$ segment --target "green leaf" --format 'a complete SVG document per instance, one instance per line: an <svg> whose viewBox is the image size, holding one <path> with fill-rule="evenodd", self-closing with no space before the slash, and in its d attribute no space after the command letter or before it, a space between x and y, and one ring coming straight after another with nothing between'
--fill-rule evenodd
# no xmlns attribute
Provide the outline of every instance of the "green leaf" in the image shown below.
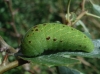
<svg viewBox="0 0 100 74"><path fill-rule="evenodd" d="M96 15L100 16L100 6L95 4L92 4L94 12Z"/></svg>
<svg viewBox="0 0 100 74"><path fill-rule="evenodd" d="M40 64L41 65L54 66L61 66L73 64L78 63L80 63L79 60L72 58L61 56L57 54L53 54L49 55L45 55L37 57L32 58L28 58L20 57L23 59L31 62L32 63Z"/></svg>
<svg viewBox="0 0 100 74"><path fill-rule="evenodd" d="M57 67L57 68L59 72L59 74L84 74L82 73L77 70L73 69L63 66L61 66Z"/></svg>
<svg viewBox="0 0 100 74"><path fill-rule="evenodd" d="M84 34L86 34L90 39L91 37L91 36L87 28L84 23L84 21L83 23L80 19L75 25L77 25L77 26L81 25L84 30Z"/></svg>
<svg viewBox="0 0 100 74"><path fill-rule="evenodd" d="M69 55L72 56L80 56L92 58L100 58L100 40L96 39L98 40L93 40L93 41L95 47L94 51L89 53L81 52L61 52L54 54L48 55L44 55L36 57L27 58L25 57L21 57L22 59L27 60L33 63L44 65L53 66L61 66L68 65L76 63L79 63L79 60L77 60L74 58L70 58Z"/></svg>

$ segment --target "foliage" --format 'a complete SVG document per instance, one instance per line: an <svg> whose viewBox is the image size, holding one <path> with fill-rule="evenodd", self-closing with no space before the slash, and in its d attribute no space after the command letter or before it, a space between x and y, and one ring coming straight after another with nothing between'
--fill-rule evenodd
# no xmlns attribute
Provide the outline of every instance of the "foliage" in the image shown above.
<svg viewBox="0 0 100 74"><path fill-rule="evenodd" d="M28 29L33 26L42 23L51 22L55 22L59 21L61 23L67 24L68 22L68 21L65 17L65 15L69 15L67 14L68 10L67 8L68 6L68 0L33 0L24 0L26 1L20 0L0 0L0 36L4 37L3 38L8 44L17 49L19 49L20 44L23 37ZM40 56L37 58L35 58L31 59L32 62L36 63L40 62L43 63L50 62L47 64L51 64L53 63L53 65L56 66L60 63L61 65L61 61L63 65L67 67L63 67L61 66L57 67L57 71L55 68L56 67L51 67L51 65L49 66L52 68L50 68L46 66L42 66L45 64L39 65L35 64L35 65L28 66L28 68L32 68L27 70L25 66L24 67L22 66L15 68L4 73L5 74L12 74L18 72L16 73L23 74L33 74L31 73L40 74L60 74L60 73L63 69L64 71L62 72L73 74L78 74L82 72L84 73L87 74L100 74L100 70L99 63L100 59L97 58L100 58L99 53L100 53L99 48L100 50L100 39L99 41L100 35L100 27L99 22L100 24L100 19L92 17L88 14L86 14L90 16L83 16L81 20L72 27L74 27L81 31L82 31L92 39L94 39L93 40L95 47L95 51L94 51L90 53L73 52L67 53L69 52L57 53L56 57L55 54L51 54L52 57L50 59L50 55L46 56L45 55L41 56ZM100 1L99 0L95 0L95 2L94 2L91 0L86 0L85 5L83 4L84 7L82 8L82 5L81 5L84 0L72 0L70 6L70 12L74 12L75 14L75 16L77 16L82 13L82 10L86 10L90 13L100 16L100 7L99 5ZM9 58L12 59L7 61L12 62L16 60L16 57L18 55L17 53L15 57L13 56L11 57L10 55ZM1 60L3 60L3 53L0 53L0 63L1 65ZM30 58L28 58L20 57L23 58L24 60L28 60L30 61ZM61 58L62 59L57 59L57 57L62 57L66 58L66 60L65 59ZM79 56L83 56L86 58L80 57L76 57L76 55ZM40 57L42 58L44 58L39 61L36 59L40 59ZM55 62L55 59L60 60ZM78 69L79 71L75 70L73 69ZM59 69L60 72L58 73L57 73ZM71 62L67 61L68 60L72 61ZM78 62L81 61L81 64ZM69 56L70 54L71 56L71 57ZM63 62L62 60L65 60ZM42 60L44 62L41 62ZM72 60L73 61L75 62L73 63ZM66 61L66 64L66 65L65 64ZM72 62L73 64L71 64ZM80 70L81 72L79 72ZM62 56L59 56L60 55ZM75 57L72 57L73 56ZM90 57L92 58L89 58ZM47 59L49 60L46 60ZM85 9L84 8L85 7Z"/></svg>

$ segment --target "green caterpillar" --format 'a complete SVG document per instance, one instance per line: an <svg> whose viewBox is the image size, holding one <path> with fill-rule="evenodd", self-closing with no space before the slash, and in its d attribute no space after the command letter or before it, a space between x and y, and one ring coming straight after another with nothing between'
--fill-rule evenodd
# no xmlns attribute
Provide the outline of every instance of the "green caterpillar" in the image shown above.
<svg viewBox="0 0 100 74"><path fill-rule="evenodd" d="M78 30L76 29L63 24L53 23L43 23L45 24L41 24L34 26L36 27L32 27L31 30L30 28L24 37L22 41L21 47L22 53L26 56L30 57L31 56L35 56L40 55L46 51L56 52L63 51L78 51L91 52L94 48L94 46L91 40L84 34Z"/></svg>

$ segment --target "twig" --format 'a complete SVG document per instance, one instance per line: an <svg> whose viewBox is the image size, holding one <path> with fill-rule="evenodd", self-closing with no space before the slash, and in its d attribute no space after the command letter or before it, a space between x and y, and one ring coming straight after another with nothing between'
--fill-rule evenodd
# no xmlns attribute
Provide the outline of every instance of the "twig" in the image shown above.
<svg viewBox="0 0 100 74"><path fill-rule="evenodd" d="M91 4L93 4L92 0L89 0Z"/></svg>
<svg viewBox="0 0 100 74"><path fill-rule="evenodd" d="M96 17L94 18L99 18L100 20L100 17L96 15L86 12L85 14L89 16Z"/></svg>
<svg viewBox="0 0 100 74"><path fill-rule="evenodd" d="M100 17L92 14L90 13L87 12L89 11L85 11L84 4L85 6L85 1L87 0L83 0L82 5L82 9L83 13L82 11L81 13L72 24L73 25L78 21L85 15L91 16L97 18L99 18L100 20ZM93 2L90 0L91 4Z"/></svg>
<svg viewBox="0 0 100 74"><path fill-rule="evenodd" d="M32 71L31 70L27 71L32 74L36 74Z"/></svg>
<svg viewBox="0 0 100 74"><path fill-rule="evenodd" d="M1 36L0 37L0 51L2 52L3 51L7 51L12 54L19 52L5 42Z"/></svg>
<svg viewBox="0 0 100 74"><path fill-rule="evenodd" d="M4 57L1 65L5 66L8 61L8 54L4 54L6 55Z"/></svg>
<svg viewBox="0 0 100 74"><path fill-rule="evenodd" d="M95 19L91 18L91 22L92 20L93 24L95 24L95 27L99 28L97 29L100 30L100 25L99 21L98 21Z"/></svg>
<svg viewBox="0 0 100 74"><path fill-rule="evenodd" d="M68 5L67 10L68 18L66 19L70 20L69 16L70 14L70 6L71 0L68 0Z"/></svg>
<svg viewBox="0 0 100 74"><path fill-rule="evenodd" d="M91 64L82 57L78 57L80 56L76 57L85 65L87 66L91 66Z"/></svg>
<svg viewBox="0 0 100 74"><path fill-rule="evenodd" d="M67 13L68 17L67 18L68 25L71 26L70 15L70 8L71 0L68 0L68 2Z"/></svg>
<svg viewBox="0 0 100 74"><path fill-rule="evenodd" d="M82 12L85 11L85 1L87 0L83 0L81 4L82 10Z"/></svg>
<svg viewBox="0 0 100 74"><path fill-rule="evenodd" d="M21 59L19 59L15 61L10 63L5 66L2 66L1 64L0 69L0 74L2 74L7 71L18 66L22 65L26 63L27 63L29 62Z"/></svg>
<svg viewBox="0 0 100 74"><path fill-rule="evenodd" d="M83 17L87 12L88 11L85 11L81 13L72 24L73 25Z"/></svg>
<svg viewBox="0 0 100 74"><path fill-rule="evenodd" d="M65 17L64 13L62 5L63 5L61 0L58 0L60 12L59 15L62 19L62 21L65 25L66 23Z"/></svg>

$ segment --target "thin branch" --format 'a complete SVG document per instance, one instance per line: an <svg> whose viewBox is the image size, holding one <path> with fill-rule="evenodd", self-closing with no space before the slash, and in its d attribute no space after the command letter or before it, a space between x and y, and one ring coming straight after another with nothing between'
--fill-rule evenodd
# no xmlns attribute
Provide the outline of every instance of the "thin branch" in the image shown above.
<svg viewBox="0 0 100 74"><path fill-rule="evenodd" d="M67 10L68 18L67 18L69 21L70 17L69 19L70 11L70 6L71 0L68 0L68 6Z"/></svg>
<svg viewBox="0 0 100 74"><path fill-rule="evenodd" d="M92 65L82 57L77 56L77 57L81 62L82 63L85 65L90 67Z"/></svg>
<svg viewBox="0 0 100 74"><path fill-rule="evenodd" d="M27 63L29 62L21 59L19 59L15 61L10 63L5 66L2 66L1 64L0 69L0 74L2 74L7 71L18 66L22 65L26 63Z"/></svg>
<svg viewBox="0 0 100 74"><path fill-rule="evenodd" d="M88 11L85 11L81 13L72 24L73 25L81 19L87 12Z"/></svg>
<svg viewBox="0 0 100 74"><path fill-rule="evenodd" d="M91 4L93 4L92 0L89 0Z"/></svg>
<svg viewBox="0 0 100 74"><path fill-rule="evenodd" d="M67 11L67 16L68 14L67 20L68 24L67 25L71 26L70 15L70 8L71 0L68 0L68 4Z"/></svg>
<svg viewBox="0 0 100 74"><path fill-rule="evenodd" d="M98 21L95 19L91 18L91 20L93 23L94 25L95 23L95 27L98 28L99 32L100 30L100 25L99 21Z"/></svg>
<svg viewBox="0 0 100 74"><path fill-rule="evenodd" d="M4 72L16 67L22 65L26 63L27 63L29 62L21 59L19 59L13 62L9 63L8 62L5 66L4 64L7 59L7 56L9 55L6 55L1 65L0 66L0 74L3 74ZM14 48L10 46L5 42L1 36L0 37L0 49L1 53L3 51L10 51L8 52L12 54L13 52L13 54L17 52Z"/></svg>
<svg viewBox="0 0 100 74"><path fill-rule="evenodd" d="M94 17L100 19L100 17L96 15L86 12L86 15Z"/></svg>
<svg viewBox="0 0 100 74"><path fill-rule="evenodd" d="M12 54L19 52L5 42L1 36L0 37L0 51L2 52L3 51L7 51Z"/></svg>
<svg viewBox="0 0 100 74"><path fill-rule="evenodd" d="M87 0L83 0L81 4L82 10L82 12L85 11L85 1Z"/></svg>
<svg viewBox="0 0 100 74"><path fill-rule="evenodd" d="M3 58L3 60L1 64L1 65L5 66L8 61L8 54L5 54Z"/></svg>
<svg viewBox="0 0 100 74"><path fill-rule="evenodd" d="M85 15L94 17L100 19L100 17L96 15L89 13L87 12L89 11L85 11L81 13L72 24L73 25L78 21Z"/></svg>

